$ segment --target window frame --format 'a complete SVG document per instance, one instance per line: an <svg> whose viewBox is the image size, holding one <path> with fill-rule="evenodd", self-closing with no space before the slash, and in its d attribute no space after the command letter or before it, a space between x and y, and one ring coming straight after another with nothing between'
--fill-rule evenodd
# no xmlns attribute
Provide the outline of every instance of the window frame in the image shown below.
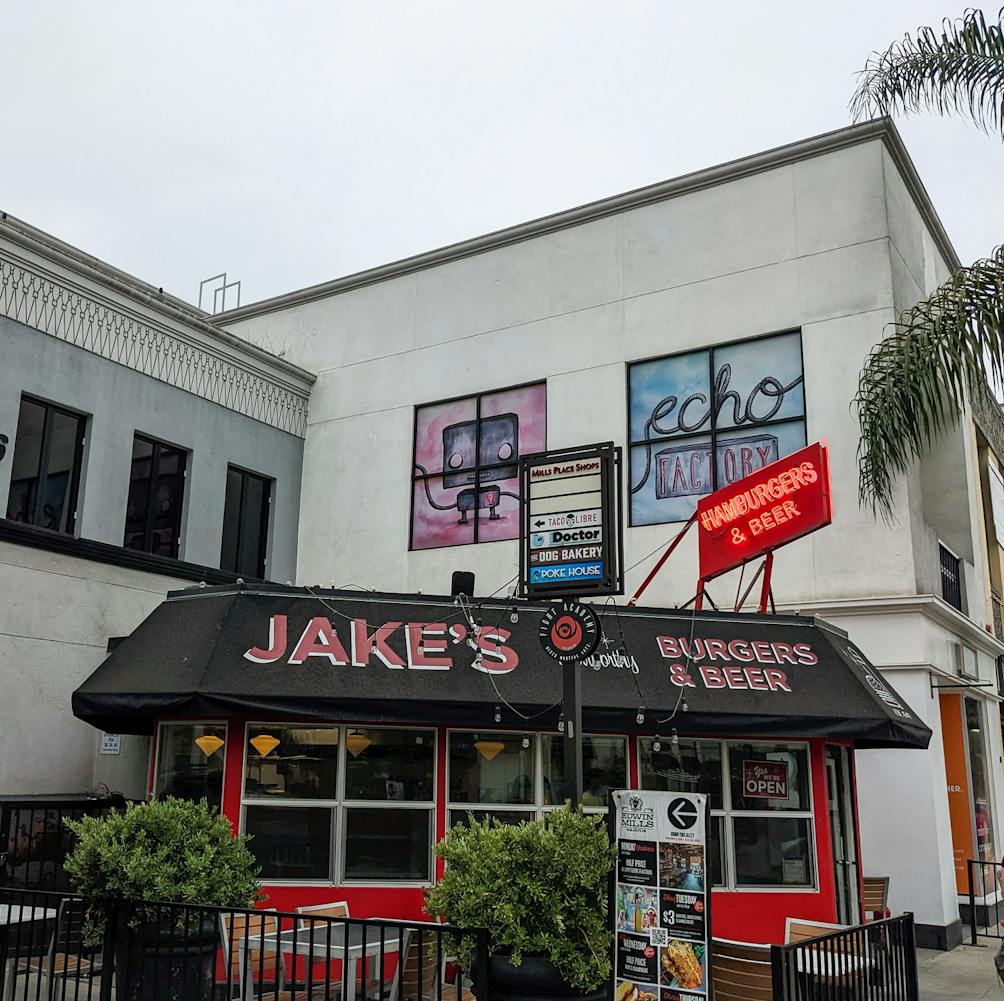
<svg viewBox="0 0 1004 1001"><path fill-rule="evenodd" d="M228 761L228 751L231 733L230 723L226 720L182 720L164 720L158 721L157 727L152 779L151 784L151 797L156 800L159 796L158 781L163 743L163 730L167 727L180 727L184 726L193 727L218 727L224 729L223 766L221 777L221 789L220 802L215 804L218 811L222 814L226 788Z"/></svg>
<svg viewBox="0 0 1004 1001"><path fill-rule="evenodd" d="M224 566L224 557L226 506L226 490L231 470L239 474L241 479L238 501L238 520L235 547L235 558L240 552L242 538L243 508L248 478L253 478L263 482L265 489L263 509L259 525L258 540L259 551L255 574L255 579L264 581L269 562L268 548L272 523L273 497L275 479L228 462L225 476L224 493L224 529L221 533L220 569L237 574L242 574L237 567Z"/></svg>
<svg viewBox="0 0 1004 1001"><path fill-rule="evenodd" d="M547 813L562 808L562 803L544 804L543 736L561 737L561 733L553 734L549 731L529 731L487 728L455 727L446 730L446 758L445 801L446 830L451 829L450 816L453 811L465 811L491 814L500 813L525 813L528 819L543 819ZM534 770L534 801L530 804L481 804L465 802L456 802L450 799L451 779L451 739L454 734L481 734L505 737L529 738L533 749ZM620 739L624 743L625 788L630 782L630 743L627 734L593 732L584 732L582 738L593 737ZM582 806L583 814L607 815L608 807Z"/></svg>
<svg viewBox="0 0 1004 1001"><path fill-rule="evenodd" d="M76 528L78 517L79 488L82 480L84 449L90 415L27 393L21 392L19 400L18 411L19 419L21 406L26 402L44 409L42 438L36 479L37 487L29 526L76 538ZM73 462L66 501L67 505L66 531L45 528L38 521L43 495L42 487L48 475L52 436L52 419L54 414L59 414L76 420L78 425L73 454ZM17 451L19 420L14 433L13 448L9 448L12 468ZM8 488L8 506L10 501Z"/></svg>
<svg viewBox="0 0 1004 1001"><path fill-rule="evenodd" d="M155 469L159 472L161 449L167 447L180 455L182 488L176 523L176 532L175 553L169 558L180 559L188 492L187 488L190 451L182 446L173 444L134 429L132 448L138 439L153 446L149 483L153 483L155 476ZM153 553L152 547L153 527L153 504L154 494L149 488L144 522L143 535L144 544L142 549L126 546L125 541L128 530L128 492L125 522L123 530L123 547L150 555L164 555ZM131 457L129 466L130 474L128 484L132 483L132 467L135 459Z"/></svg>
<svg viewBox="0 0 1004 1001"><path fill-rule="evenodd" d="M449 474L445 468L438 473L417 473L417 441L419 412L427 408L447 405L473 399L475 404L475 439L480 454L480 431L482 404L484 398L539 386L543 388L545 398L543 440L547 442L548 381L546 377L518 384L415 404L412 409L411 462L409 481L409 552L420 552L456 548L461 546L514 541L510 539L479 539L481 515L479 506L474 509L472 538L470 542L459 542L444 546L431 546L415 548L414 540L416 486L422 482L426 485ZM482 471L514 464L512 460L481 464L479 453L469 470L474 476L473 488L480 491ZM515 462L518 468L518 458Z"/></svg>
<svg viewBox="0 0 1004 1001"><path fill-rule="evenodd" d="M709 816L722 818L723 877L726 883L713 885L712 889L719 892L742 893L819 893L819 863L813 775L814 767L811 743L803 740L763 739L715 739L683 737L679 740L699 744L718 744L722 774L722 808L709 808ZM733 808L731 787L730 758L732 746L756 744L804 749L808 770L807 778L808 808L804 810L745 810ZM812 867L811 880L805 884L740 884L737 880L733 822L734 818L751 819L773 818L778 819L808 820L809 859ZM639 735L636 740L636 762L639 789L643 790L642 751L643 741L654 742L655 736Z"/></svg>
<svg viewBox="0 0 1004 1001"><path fill-rule="evenodd" d="M240 799L239 832L246 835L246 807L253 806L288 807L292 809L314 807L329 809L332 815L328 866L329 878L325 880L311 879L302 880L266 878L261 881L264 886L356 886L396 888L424 888L435 883L436 805L440 794L438 761L439 731L435 726L336 723L332 724L315 720L248 720L244 722L243 735ZM289 728L334 729L339 731L335 799L285 799L281 800L246 796L245 789L247 774L249 729L253 727L281 727ZM349 800L345 797L347 738L348 731L353 729L402 731L432 735L432 801L396 801ZM426 811L429 816L428 880L405 879L400 880L345 878L347 846L345 815L351 808L410 809Z"/></svg>
<svg viewBox="0 0 1004 1001"><path fill-rule="evenodd" d="M804 340L801 325L663 354L654 355L629 361L625 367L625 446L627 473L627 514L629 527L650 527L654 525L684 524L686 518L662 522L639 522L636 526L632 502L633 468L632 458L635 448L645 447L646 441L632 439L631 418L631 374L634 367L653 362L665 361L706 352L708 359L709 383L712 411L710 429L651 438L648 443L652 448L676 441L688 442L704 437L709 438L710 457L711 492L718 489L717 452L718 437L736 433L744 428L765 428L802 421L803 427L803 446L808 443L808 403L805 380ZM729 427L718 430L714 411L715 361L716 352L759 341L763 341L797 333L799 340L799 359L802 376L803 405L801 417L774 418L754 424ZM695 506L703 495L694 494Z"/></svg>

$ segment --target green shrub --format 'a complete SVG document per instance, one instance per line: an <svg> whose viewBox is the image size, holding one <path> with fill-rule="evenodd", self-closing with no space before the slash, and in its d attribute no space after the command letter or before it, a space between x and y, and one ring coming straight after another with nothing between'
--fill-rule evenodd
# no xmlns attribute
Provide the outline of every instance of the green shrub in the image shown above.
<svg viewBox="0 0 1004 1001"><path fill-rule="evenodd" d="M488 928L491 952L505 955L517 966L525 954L549 957L569 984L583 991L596 990L611 974L612 937L608 924L608 881L616 856L605 829L603 818L565 809L549 813L545 821L527 821L511 827L490 818L482 823L471 819L468 826L454 826L436 847L436 854L447 862L443 879L428 891L426 909L459 928ZM458 946L462 963L470 971L474 948L474 936L464 936Z"/></svg>
<svg viewBox="0 0 1004 1001"><path fill-rule="evenodd" d="M92 899L88 939L94 940L110 907L124 901L179 903L227 907L250 907L260 897L259 867L247 846L247 837L234 838L229 821L204 801L196 803L171 798L140 804L129 804L125 811L65 823L77 837L77 844L65 860L65 869L74 890ZM132 912L140 920L145 915L142 907Z"/></svg>

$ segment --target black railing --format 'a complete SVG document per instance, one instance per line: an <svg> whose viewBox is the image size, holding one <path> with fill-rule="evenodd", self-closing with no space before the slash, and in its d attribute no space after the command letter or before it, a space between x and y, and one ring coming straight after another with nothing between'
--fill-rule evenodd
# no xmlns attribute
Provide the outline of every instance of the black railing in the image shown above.
<svg viewBox="0 0 1004 1001"><path fill-rule="evenodd" d="M971 944L978 945L978 937L1004 938L1002 899L1004 888L1004 864L969 859L967 863L968 879L968 915L965 915L970 926Z"/></svg>
<svg viewBox="0 0 1004 1001"><path fill-rule="evenodd" d="M774 1001L904 1001L918 1001L918 973L912 913L898 916L783 945L773 945L770 950Z"/></svg>
<svg viewBox="0 0 1004 1001"><path fill-rule="evenodd" d="M947 603L959 611L963 610L960 560L942 545L939 545L939 555L942 596Z"/></svg>
<svg viewBox="0 0 1004 1001"><path fill-rule="evenodd" d="M488 983L488 938L485 929L463 930L432 922L376 918L362 920L340 915L206 907L195 905L128 902L104 913L95 909L92 900L73 894L0 889L0 997L7 1001L111 1001L219 1001L237 998L274 1001L468 1001L470 982ZM468 969L462 970L456 953L468 955Z"/></svg>
<svg viewBox="0 0 1004 1001"><path fill-rule="evenodd" d="M120 794L97 797L75 796L53 797L0 797L0 885L29 889L63 890L67 887L62 863L73 844L73 836L63 823L67 819L77 819L89 815L102 815L110 810L124 808L127 802Z"/></svg>

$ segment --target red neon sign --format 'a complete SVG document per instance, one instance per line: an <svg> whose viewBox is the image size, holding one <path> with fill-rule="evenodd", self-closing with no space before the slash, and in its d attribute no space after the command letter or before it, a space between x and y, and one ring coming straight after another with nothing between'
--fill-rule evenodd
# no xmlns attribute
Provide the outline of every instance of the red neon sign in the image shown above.
<svg viewBox="0 0 1004 1001"><path fill-rule="evenodd" d="M699 500L696 516L698 526L700 573L705 580L715 577L829 524L831 520L831 496L827 444L818 442L779 460Z"/></svg>

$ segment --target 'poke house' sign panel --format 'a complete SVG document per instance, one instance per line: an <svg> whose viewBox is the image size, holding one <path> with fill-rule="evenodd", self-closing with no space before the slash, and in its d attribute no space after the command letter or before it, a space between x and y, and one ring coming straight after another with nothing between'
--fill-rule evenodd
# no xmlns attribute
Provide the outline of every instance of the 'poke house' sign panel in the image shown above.
<svg viewBox="0 0 1004 1001"><path fill-rule="evenodd" d="M817 442L791 454L701 499L697 507L700 573L705 581L726 572L829 524L832 518L828 453L826 443Z"/></svg>

